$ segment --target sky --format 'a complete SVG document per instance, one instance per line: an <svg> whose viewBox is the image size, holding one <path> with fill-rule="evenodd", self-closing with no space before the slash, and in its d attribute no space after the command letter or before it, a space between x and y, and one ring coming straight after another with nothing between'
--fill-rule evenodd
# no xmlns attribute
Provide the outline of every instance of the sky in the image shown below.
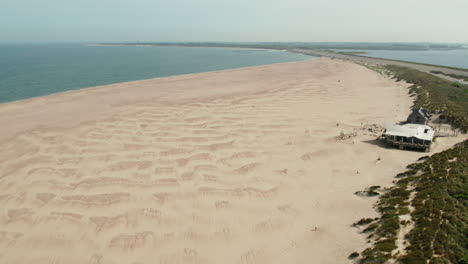
<svg viewBox="0 0 468 264"><path fill-rule="evenodd" d="M267 42L271 41L292 42L424 42L468 43L468 0L288 0L110 0L0 0L0 43L59 42L176 42Z"/></svg>

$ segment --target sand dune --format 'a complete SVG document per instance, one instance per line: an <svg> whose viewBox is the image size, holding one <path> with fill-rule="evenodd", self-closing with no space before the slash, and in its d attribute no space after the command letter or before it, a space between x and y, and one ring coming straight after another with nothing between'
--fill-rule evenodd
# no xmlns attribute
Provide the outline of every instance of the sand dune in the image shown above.
<svg viewBox="0 0 468 264"><path fill-rule="evenodd" d="M0 263L266 263L346 263L349 254L366 246L365 238L350 226L362 217L374 217L373 200L352 194L371 185L389 185L394 175L425 153L385 149L375 144L376 133L368 130L370 124L381 124L404 119L411 105L405 84L393 82L363 67L351 63L327 59L282 64L219 72L197 74L118 84L0 105L0 124L5 130L1 132L0 175ZM433 152L445 149L462 138L438 140ZM341 141L338 136L343 132L355 134Z"/></svg>

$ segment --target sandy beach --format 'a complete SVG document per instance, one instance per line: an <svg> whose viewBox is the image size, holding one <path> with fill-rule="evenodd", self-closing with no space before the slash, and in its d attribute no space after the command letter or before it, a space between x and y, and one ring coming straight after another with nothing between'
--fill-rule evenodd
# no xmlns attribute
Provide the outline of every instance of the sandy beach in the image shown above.
<svg viewBox="0 0 468 264"><path fill-rule="evenodd" d="M244 264L301 263L333 264L350 262L347 258L351 252L363 250L367 246L365 236L350 225L364 217L377 217L373 204L377 199L359 197L353 193L374 185L389 186L397 173L426 153L384 148L376 143L377 127L407 119L412 103L405 83L391 80L352 62L322 58L314 60L137 81L79 90L0 105L0 220L0 263L102 263L240 263ZM440 152L465 138L439 138L430 153ZM342 132L350 137L339 138Z"/></svg>

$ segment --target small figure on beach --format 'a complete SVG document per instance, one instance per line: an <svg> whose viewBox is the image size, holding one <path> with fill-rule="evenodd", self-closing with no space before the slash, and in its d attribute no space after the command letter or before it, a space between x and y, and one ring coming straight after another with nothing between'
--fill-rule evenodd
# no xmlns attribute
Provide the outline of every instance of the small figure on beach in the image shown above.
<svg viewBox="0 0 468 264"><path fill-rule="evenodd" d="M318 229L318 227L316 225L313 230L312 228L312 231L317 231Z"/></svg>
<svg viewBox="0 0 468 264"><path fill-rule="evenodd" d="M380 156L378 156L377 161L380 161L381 160Z"/></svg>

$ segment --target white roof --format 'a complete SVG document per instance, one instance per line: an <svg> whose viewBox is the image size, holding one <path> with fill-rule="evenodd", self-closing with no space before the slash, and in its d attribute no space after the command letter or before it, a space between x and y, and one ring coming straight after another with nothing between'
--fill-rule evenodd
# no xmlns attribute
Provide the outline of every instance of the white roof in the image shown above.
<svg viewBox="0 0 468 264"><path fill-rule="evenodd" d="M405 124L403 125L395 125L387 127L386 131L383 135L401 136L406 137L413 137L418 138L424 140L432 140L434 136L434 131L430 126L417 124Z"/></svg>

